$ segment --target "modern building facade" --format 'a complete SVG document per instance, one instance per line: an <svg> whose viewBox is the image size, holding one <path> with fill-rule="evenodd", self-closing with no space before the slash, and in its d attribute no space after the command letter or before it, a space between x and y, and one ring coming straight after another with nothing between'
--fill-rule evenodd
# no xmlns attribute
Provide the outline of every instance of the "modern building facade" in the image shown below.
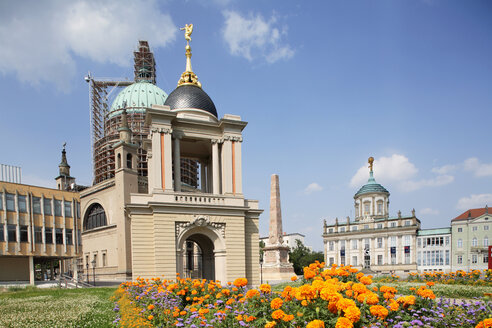
<svg viewBox="0 0 492 328"><path fill-rule="evenodd" d="M451 220L451 226L453 239L452 248L452 265L453 271L460 270L467 271L477 269L482 270L488 268L488 256L490 241L492 237L491 231L492 225L492 213L486 205L484 208L477 208L468 210Z"/></svg>
<svg viewBox="0 0 492 328"><path fill-rule="evenodd" d="M188 43L186 47L186 70L181 76L176 89L167 96L164 91L151 83L140 81L134 84L145 83L145 88L139 88L137 93L122 91L126 101L117 96L118 103L112 105L112 113L118 121L118 139L110 145L114 156L114 175L81 192L82 215L84 222L82 236L84 264L96 262L96 276L100 279L112 279L121 280L142 277L163 276L172 279L178 273L183 277L214 279L224 282L245 276L251 284L259 284L259 235L258 220L262 211L258 207L258 201L245 199L242 190L242 176L241 155L242 131L247 125L239 116L227 114L219 119L215 105L203 89L191 67L191 48ZM135 109L130 107L133 103L138 104L140 114L145 115L144 127L149 136L137 146L128 118ZM146 176L139 174L137 165L138 149L142 149L146 155L148 168ZM157 104L151 94L165 95Z"/></svg>
<svg viewBox="0 0 492 328"><path fill-rule="evenodd" d="M422 229L417 232L417 265L419 273L426 272L444 272L446 273L451 271L451 262L452 240L451 227L445 227L447 228L429 229Z"/></svg>
<svg viewBox="0 0 492 328"><path fill-rule="evenodd" d="M70 175L69 167L66 161L65 151L63 149L59 175L56 179L59 190L15 183L0 182L0 281L28 281L33 285L35 280L54 279L55 268L58 273L67 273L75 275L82 269L77 266L76 258L81 255L81 234L82 226L80 216L80 200L78 192L67 191L64 185L75 185Z"/></svg>
<svg viewBox="0 0 492 328"><path fill-rule="evenodd" d="M369 158L370 169L368 182L363 186L359 190L354 196L355 219L347 217L346 221L340 223L337 217L335 224L329 225L324 222L323 234L325 259L326 264L351 265L359 269L366 269L378 273L389 273L394 272L399 273L415 271L417 267L416 236L420 226L420 221L416 218L414 209L411 216L402 216L400 211L397 217L389 217L389 192L382 186L375 181L373 173L373 157Z"/></svg>

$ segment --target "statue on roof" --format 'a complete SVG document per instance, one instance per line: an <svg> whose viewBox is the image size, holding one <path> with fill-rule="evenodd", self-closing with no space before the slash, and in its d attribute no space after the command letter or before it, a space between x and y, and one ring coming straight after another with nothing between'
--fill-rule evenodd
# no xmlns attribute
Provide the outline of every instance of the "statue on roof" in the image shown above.
<svg viewBox="0 0 492 328"><path fill-rule="evenodd" d="M185 27L179 29L185 31L185 38L188 44L191 40L191 35L193 31L193 24L186 24Z"/></svg>
<svg viewBox="0 0 492 328"><path fill-rule="evenodd" d="M368 161L370 170L371 172L373 171L373 167L374 159L373 157L369 157Z"/></svg>

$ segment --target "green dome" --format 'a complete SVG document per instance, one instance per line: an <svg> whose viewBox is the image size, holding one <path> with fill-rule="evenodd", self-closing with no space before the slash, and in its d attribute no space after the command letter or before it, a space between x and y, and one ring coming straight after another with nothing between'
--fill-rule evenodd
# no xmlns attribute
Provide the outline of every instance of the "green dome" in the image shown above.
<svg viewBox="0 0 492 328"><path fill-rule="evenodd" d="M381 185L376 182L373 175L373 173L371 170L370 175L370 176L367 183L359 189L359 190L354 196L354 198L359 196L363 194L379 192L377 193L384 193L389 194L389 192Z"/></svg>
<svg viewBox="0 0 492 328"><path fill-rule="evenodd" d="M110 111L110 116L117 115L121 112L121 109L126 108L128 112L145 112L145 108L149 108L153 105L164 105L168 95L161 89L155 85L145 81L137 82L124 88L118 95L112 103Z"/></svg>

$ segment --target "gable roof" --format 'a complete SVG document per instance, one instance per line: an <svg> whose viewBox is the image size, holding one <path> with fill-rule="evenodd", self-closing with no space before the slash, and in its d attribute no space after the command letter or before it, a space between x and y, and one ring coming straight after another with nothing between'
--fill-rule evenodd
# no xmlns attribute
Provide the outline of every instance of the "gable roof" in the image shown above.
<svg viewBox="0 0 492 328"><path fill-rule="evenodd" d="M472 219L476 218L487 213L490 213L488 208L487 206L483 208L470 209L466 211L460 215L451 220L452 221L459 221L463 220Z"/></svg>

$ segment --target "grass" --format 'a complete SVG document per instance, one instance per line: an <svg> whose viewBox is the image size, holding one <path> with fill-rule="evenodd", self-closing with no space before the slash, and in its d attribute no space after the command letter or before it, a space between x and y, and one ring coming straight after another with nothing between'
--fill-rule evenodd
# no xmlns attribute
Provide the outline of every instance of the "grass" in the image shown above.
<svg viewBox="0 0 492 328"><path fill-rule="evenodd" d="M466 299L477 298L485 297L484 296L485 293L492 293L492 286L481 286L459 285L440 284L436 283L435 285L431 287L431 288L437 297ZM410 289L411 287L418 288L426 283L410 282L394 282L380 283L377 282L372 285L376 286L380 286L384 285L393 287L397 288L399 294L411 294Z"/></svg>
<svg viewBox="0 0 492 328"><path fill-rule="evenodd" d="M112 323L115 318L113 310L113 303L110 299L116 288L65 289L41 289L29 287L24 289L14 288L10 288L3 292L0 292L0 327L13 328L21 327L26 328L35 327L44 328L66 328L73 327L88 328L92 327L96 328L112 327Z"/></svg>

